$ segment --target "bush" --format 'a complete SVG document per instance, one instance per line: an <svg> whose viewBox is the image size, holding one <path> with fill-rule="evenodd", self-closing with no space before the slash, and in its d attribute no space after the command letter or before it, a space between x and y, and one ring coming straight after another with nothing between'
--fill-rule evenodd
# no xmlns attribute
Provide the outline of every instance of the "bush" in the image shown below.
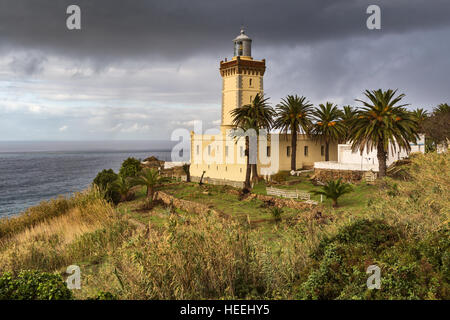
<svg viewBox="0 0 450 320"><path fill-rule="evenodd" d="M92 182L97 185L104 194L104 198L109 201L111 201L115 204L119 203L121 198L120 194L114 187L114 182L118 179L118 175L111 169L105 169L99 172Z"/></svg>
<svg viewBox="0 0 450 320"><path fill-rule="evenodd" d="M109 292L101 291L100 291L93 297L87 298L90 300L116 300L119 298L113 294Z"/></svg>
<svg viewBox="0 0 450 320"><path fill-rule="evenodd" d="M272 209L271 207L271 213L275 221L278 222L282 220L281 214L282 216L283 211L282 209L277 207L273 207Z"/></svg>
<svg viewBox="0 0 450 320"><path fill-rule="evenodd" d="M340 228L336 235L322 240L318 248L313 255L314 262L309 266L310 270L306 280L298 287L297 298L302 299L448 299L450 294L449 280L450 248L450 236L448 228L434 233L427 238L419 241L406 238L395 228L380 220L371 221L362 219ZM381 290L369 290L365 284L369 276L366 272L367 267L372 264L379 266L381 270Z"/></svg>
<svg viewBox="0 0 450 320"><path fill-rule="evenodd" d="M67 300L72 298L72 293L68 288L60 275L36 271L23 271L15 277L9 273L4 273L0 278L0 300Z"/></svg>
<svg viewBox="0 0 450 320"><path fill-rule="evenodd" d="M123 178L134 177L138 176L138 175L141 171L142 170L141 161L135 158L131 157L130 157L123 161L119 173Z"/></svg>
<svg viewBox="0 0 450 320"><path fill-rule="evenodd" d="M278 183L286 181L290 175L289 171L279 171L279 172L271 176L272 181L278 182Z"/></svg>

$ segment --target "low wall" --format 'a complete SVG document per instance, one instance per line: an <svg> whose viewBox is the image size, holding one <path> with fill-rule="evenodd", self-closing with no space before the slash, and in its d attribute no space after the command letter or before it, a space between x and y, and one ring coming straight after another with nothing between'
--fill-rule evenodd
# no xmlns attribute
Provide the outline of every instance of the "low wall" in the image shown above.
<svg viewBox="0 0 450 320"><path fill-rule="evenodd" d="M365 173L364 171L344 170L321 169L315 168L314 173L311 178L313 180L317 180L323 182L334 180L341 178L343 181L352 183L361 181L363 178Z"/></svg>
<svg viewBox="0 0 450 320"><path fill-rule="evenodd" d="M203 214L210 212L219 214L216 211L203 204L186 200L180 199L161 191L157 191L155 194L155 199L161 201L167 205L172 205L177 208L190 213Z"/></svg>
<svg viewBox="0 0 450 320"><path fill-rule="evenodd" d="M237 188L243 188L244 186L244 182L239 181L235 181L224 179L218 179L206 177L203 178L203 183L207 184L218 185L226 185L231 186ZM200 181L200 177L192 176L191 177L191 181L194 182L198 182Z"/></svg>
<svg viewBox="0 0 450 320"><path fill-rule="evenodd" d="M276 197L258 194L251 194L244 200L247 201L257 198L256 199L266 202L270 202L275 206L280 208L287 207L300 210L308 209L312 209L315 205L310 203L304 202L299 201L291 199L284 199Z"/></svg>

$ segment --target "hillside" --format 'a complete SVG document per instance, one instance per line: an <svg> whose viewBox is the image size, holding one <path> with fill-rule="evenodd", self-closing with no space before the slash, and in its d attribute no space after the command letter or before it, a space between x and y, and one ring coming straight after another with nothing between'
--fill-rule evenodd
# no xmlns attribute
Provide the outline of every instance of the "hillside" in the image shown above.
<svg viewBox="0 0 450 320"><path fill-rule="evenodd" d="M256 197L242 199L236 188L190 183L170 183L161 188L159 202L150 210L145 209L145 190L136 189L136 199L114 206L105 201L98 190L90 189L69 199L60 198L29 209L21 217L0 221L0 274L7 272L17 274L23 270L37 270L63 275L68 265L78 265L81 269L81 289L73 292L75 298L162 299L450 299L450 236L449 227L450 203L450 162L448 154L430 154L414 156L405 167L407 174L395 178L386 178L372 187L363 183L354 186L354 191L343 197L339 208L332 208L328 200L313 209L282 208L281 221L274 219L273 204ZM381 268L381 290L368 290L366 269L371 264ZM309 191L315 188L305 176L283 187ZM258 184L253 191L258 194L265 194L265 184Z"/></svg>

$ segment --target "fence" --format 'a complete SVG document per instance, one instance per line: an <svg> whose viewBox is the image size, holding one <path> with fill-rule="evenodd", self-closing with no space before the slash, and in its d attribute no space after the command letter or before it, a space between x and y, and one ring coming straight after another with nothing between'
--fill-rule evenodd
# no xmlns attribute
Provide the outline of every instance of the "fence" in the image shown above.
<svg viewBox="0 0 450 320"><path fill-rule="evenodd" d="M287 198L292 198L304 200L310 200L310 195L309 193L297 190L291 190L279 189L271 187L267 187L266 190L267 195L277 196Z"/></svg>

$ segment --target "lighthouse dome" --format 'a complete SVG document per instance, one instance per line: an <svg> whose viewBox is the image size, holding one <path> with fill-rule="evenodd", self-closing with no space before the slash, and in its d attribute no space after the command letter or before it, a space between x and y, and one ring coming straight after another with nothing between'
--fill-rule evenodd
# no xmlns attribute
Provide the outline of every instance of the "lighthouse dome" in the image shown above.
<svg viewBox="0 0 450 320"><path fill-rule="evenodd" d="M233 41L234 43L234 56L244 56L251 57L251 47L252 39L245 34L245 31L242 27L240 33Z"/></svg>

